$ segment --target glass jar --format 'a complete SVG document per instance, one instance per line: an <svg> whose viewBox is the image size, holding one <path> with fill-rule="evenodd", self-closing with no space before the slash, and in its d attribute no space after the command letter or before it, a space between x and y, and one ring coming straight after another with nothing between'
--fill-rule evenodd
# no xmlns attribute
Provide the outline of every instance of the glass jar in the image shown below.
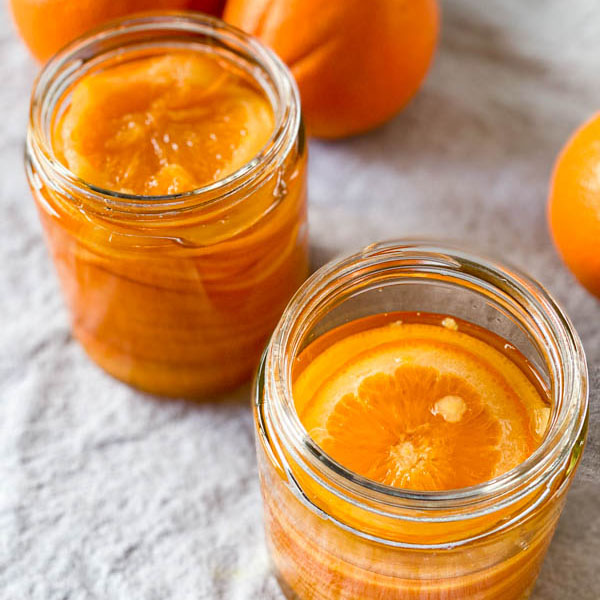
<svg viewBox="0 0 600 600"><path fill-rule="evenodd" d="M521 600L529 597L564 503L565 497L582 453L587 427L587 370L581 342L568 319L543 287L517 271L456 249L417 242L393 242L369 246L361 252L323 267L302 286L286 309L265 352L256 381L254 403L259 470L264 506L266 535L274 567L287 598L303 600L350 600L373 598L379 600ZM394 311L421 311L456 316L503 337L533 364L550 395L552 407L549 426L541 446L521 465L490 481L472 487L442 492L417 492L382 485L355 474L327 456L307 435L294 409L292 394L293 365L302 349L333 328L362 317Z"/></svg>
<svg viewBox="0 0 600 600"><path fill-rule="evenodd" d="M96 362L114 376L144 390L163 395L197 397L230 389L249 377L287 301L307 275L306 148L298 92L291 73L275 55L256 40L220 21L197 13L155 13L118 20L73 42L46 64L33 89L27 142L26 171L71 315L73 333ZM163 196L136 196L100 189L76 177L57 159L52 142L53 130L69 101L69 92L84 75L128 59L160 55L172 49L214 53L248 75L265 94L272 106L276 126L268 142L254 159L224 179L186 193Z"/></svg>

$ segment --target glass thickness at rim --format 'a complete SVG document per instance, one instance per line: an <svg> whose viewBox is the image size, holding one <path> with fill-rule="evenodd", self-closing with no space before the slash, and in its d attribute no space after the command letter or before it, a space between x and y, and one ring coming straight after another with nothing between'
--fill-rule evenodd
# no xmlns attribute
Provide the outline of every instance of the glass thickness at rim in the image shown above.
<svg viewBox="0 0 600 600"><path fill-rule="evenodd" d="M464 251L453 245L440 246L428 241L399 240L370 245L355 255L329 263L312 275L291 300L266 350L263 365L264 385L273 415L283 424L285 440L292 443L286 449L299 466L315 477L315 472L324 477L319 482L335 481L336 486L356 496L403 508L402 501L413 503L409 508L438 509L462 508L490 497L508 496L506 503L511 504L552 478L573 452L578 452L577 444L583 445L587 414L587 371L583 349L578 336L568 318L554 300L542 286L517 270ZM549 346L554 411L549 430L539 448L525 461L513 469L491 480L475 486L440 492L421 492L392 487L372 481L350 471L326 455L309 436L295 412L291 390L291 355L295 355L305 335L318 319L318 313L343 289L383 274L392 277L398 270L397 260L408 273L427 276L444 273L468 285L476 286L522 310L523 318L530 318ZM310 469L303 466L303 459L310 463ZM262 401L257 389L257 404ZM266 426L261 415L261 428Z"/></svg>
<svg viewBox="0 0 600 600"><path fill-rule="evenodd" d="M138 207L154 205L156 209L171 210L186 206L191 200L195 207L234 193L251 178L258 177L265 171L272 168L278 157L285 157L291 150L301 126L299 93L293 76L276 54L249 35L217 18L186 11L152 11L110 21L72 41L48 61L36 79L32 92L26 150L27 157L41 163L42 171L53 171L72 189L116 208ZM261 77L266 77L273 88L272 92L260 85L271 103L276 117L273 133L261 151L250 161L223 179L183 193L154 196L126 194L98 187L76 176L56 157L52 146L50 128L56 104L85 64L94 61L96 65L103 55L114 58L114 50L121 57L140 48L145 48L154 34L158 43L162 38L174 45L176 35L185 36L183 40L215 49L219 43L225 48L246 54L248 59L255 62L254 70L246 69L249 75L259 82ZM132 44L119 48L118 41L133 35L147 35L138 45ZM107 51L96 53L95 48L102 44L112 44ZM47 98L54 99L54 106L47 107L44 103ZM205 198L214 194L216 198Z"/></svg>

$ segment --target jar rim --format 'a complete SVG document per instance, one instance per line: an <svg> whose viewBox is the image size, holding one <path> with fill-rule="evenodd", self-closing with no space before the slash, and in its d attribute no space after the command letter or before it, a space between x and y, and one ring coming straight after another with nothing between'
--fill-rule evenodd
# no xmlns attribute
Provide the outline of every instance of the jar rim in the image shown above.
<svg viewBox="0 0 600 600"><path fill-rule="evenodd" d="M50 59L44 66L34 82L31 98L26 146L26 161L34 164L37 172L53 174L68 193L82 195L90 201L124 212L139 209L153 213L171 212L204 206L234 194L248 182L258 178L275 164L281 163L291 151L302 127L299 92L293 75L277 55L257 39L237 28L215 17L192 11L149 11L109 21L72 41ZM76 80L84 65L104 54L94 52L94 48L101 43L116 42L132 34L165 33L198 36L198 41L203 39L228 45L244 53L244 57L253 61L272 86L273 94L265 90L276 118L272 134L258 154L227 177L185 192L152 196L123 193L94 185L77 176L56 157L46 121L52 114L63 93L55 94L58 88L64 88L66 79ZM125 51L136 51L135 45ZM258 75L247 73L258 81ZM46 106L49 101L53 102L52 106Z"/></svg>
<svg viewBox="0 0 600 600"><path fill-rule="evenodd" d="M358 253L331 262L315 272L297 292L288 305L266 349L257 382L265 391L256 390L255 409L268 413L267 423L259 417L260 433L270 439L268 429L275 422L280 442L297 465L308 464L306 472L335 494L350 494L352 504L360 497L388 508L425 511L454 510L467 510L471 516L490 513L489 502L496 511L526 496L540 485L553 479L578 444L583 445L588 409L588 391L587 368L582 344L569 318L543 286L517 269L463 250L458 246L420 240L393 240L368 246ZM542 443L526 460L507 472L480 484L469 487L444 491L416 491L393 487L373 481L351 471L328 456L312 439L303 426L294 408L291 387L291 366L287 353L288 348L300 341L302 324L316 307L335 292L326 290L328 285L337 285L338 291L358 270L363 274L369 269L376 273L398 260L421 262L424 270L436 268L464 276L466 281L477 281L510 296L526 307L545 337L544 342L555 345L554 367L560 371L550 373L554 384L553 395L557 408ZM461 517L433 517L429 521L454 520ZM399 514L374 510L380 514L397 518ZM429 520L421 515L418 520Z"/></svg>

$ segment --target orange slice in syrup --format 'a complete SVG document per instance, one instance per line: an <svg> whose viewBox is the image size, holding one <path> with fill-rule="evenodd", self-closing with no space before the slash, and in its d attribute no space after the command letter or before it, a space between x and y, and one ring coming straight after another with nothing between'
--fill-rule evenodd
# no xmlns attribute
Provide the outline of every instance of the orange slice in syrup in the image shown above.
<svg viewBox="0 0 600 600"><path fill-rule="evenodd" d="M352 471L377 482L401 488L425 491L456 489L478 484L498 476L523 462L539 445L547 424L549 408L533 384L512 360L481 340L451 328L418 324L391 324L346 337L335 343L310 362L295 382L293 392L299 416L311 437L335 460Z"/></svg>
<svg viewBox="0 0 600 600"><path fill-rule="evenodd" d="M218 58L197 52L174 52L157 57L143 58L121 63L83 77L73 88L69 107L57 127L55 143L59 156L77 176L99 187L123 193L147 195L151 196L186 192L224 178L253 159L267 142L274 129L273 112L266 96Z"/></svg>

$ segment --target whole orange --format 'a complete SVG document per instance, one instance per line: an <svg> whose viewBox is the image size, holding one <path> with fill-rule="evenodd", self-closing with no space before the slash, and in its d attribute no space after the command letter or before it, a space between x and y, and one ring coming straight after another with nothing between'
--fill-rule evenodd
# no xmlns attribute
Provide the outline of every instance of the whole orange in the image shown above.
<svg viewBox="0 0 600 600"><path fill-rule="evenodd" d="M564 147L556 162L550 188L548 210L550 228L556 245L565 262L580 282L590 291L600 297L600 112L578 129Z"/></svg>
<svg viewBox="0 0 600 600"><path fill-rule="evenodd" d="M417 91L429 67L434 51L438 33L439 13L436 0L327 0L228 0L224 13L225 20L258 37L275 51L290 67L297 81L301 93L303 112L309 132L317 137L336 138L366 131L386 121L401 109Z"/></svg>
<svg viewBox="0 0 600 600"><path fill-rule="evenodd" d="M9 0L15 23L20 34L33 55L40 61L44 61L66 44L86 31L111 19L137 12L158 9L167 9L174 10L190 8L207 12L220 11L223 3L218 0Z"/></svg>

